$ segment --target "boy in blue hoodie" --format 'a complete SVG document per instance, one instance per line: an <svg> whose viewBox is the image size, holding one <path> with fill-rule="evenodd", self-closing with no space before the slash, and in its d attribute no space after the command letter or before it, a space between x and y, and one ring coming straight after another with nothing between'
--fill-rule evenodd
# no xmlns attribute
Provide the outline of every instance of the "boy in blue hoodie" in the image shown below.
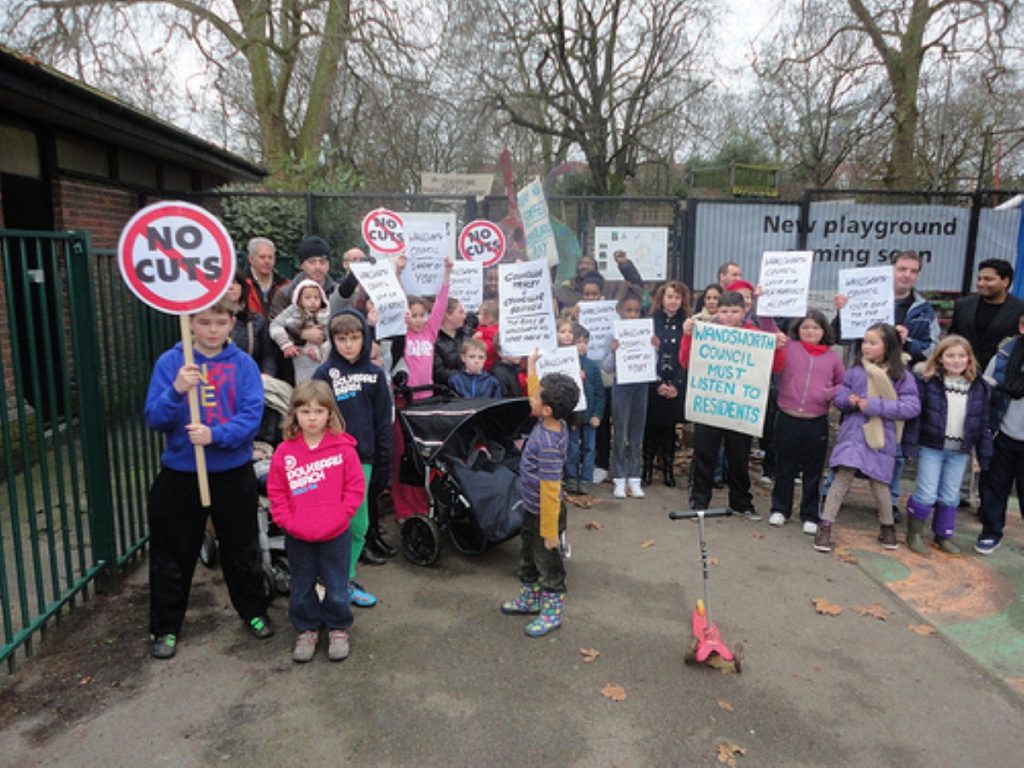
<svg viewBox="0 0 1024 768"><path fill-rule="evenodd" d="M357 449L369 490L351 523L352 547L350 562L350 577L352 601L358 607L373 607L377 599L355 582L356 566L365 544L369 520L367 498L380 492L389 478L392 449L393 405L385 371L370 361L373 340L371 330L362 314L354 309L342 309L331 317L329 324L331 351L327 360L314 373L313 378L326 382L331 388L348 433L357 440Z"/></svg>
<svg viewBox="0 0 1024 768"><path fill-rule="evenodd" d="M587 356L590 336L589 331L577 323L573 323L573 339L579 355L586 409L578 414L579 422L570 427L566 469L566 493L572 497L571 502L586 508L593 504L590 494L593 482L596 439L596 434L605 410L605 390L598 364Z"/></svg>
<svg viewBox="0 0 1024 768"><path fill-rule="evenodd" d="M266 612L267 598L263 592L256 517L257 488L252 466L253 438L259 427L263 409L263 388L259 369L253 359L228 340L236 319L226 299L189 318L193 338L195 364L185 365L181 341L160 356L155 365L144 406L148 426L165 434L165 448L161 457L161 469L149 492L151 656L162 659L174 656L208 515L216 527L225 580L233 606L254 636L264 640L274 633ZM212 505L206 509L200 503L194 445L204 445ZM200 421L191 424L187 394L195 387L199 393Z"/></svg>

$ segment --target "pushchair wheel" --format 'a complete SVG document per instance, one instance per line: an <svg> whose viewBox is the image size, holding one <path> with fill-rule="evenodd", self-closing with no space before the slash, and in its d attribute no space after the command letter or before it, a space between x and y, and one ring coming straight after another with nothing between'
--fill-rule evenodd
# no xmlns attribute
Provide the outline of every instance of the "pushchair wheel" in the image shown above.
<svg viewBox="0 0 1024 768"><path fill-rule="evenodd" d="M218 546L216 536L212 527L208 526L205 531L199 554L199 558L203 565L209 568L216 568L218 561Z"/></svg>
<svg viewBox="0 0 1024 768"><path fill-rule="evenodd" d="M283 556L279 556L274 558L272 567L273 573L274 586L277 593L283 596L288 596L290 593L290 569L287 557Z"/></svg>
<svg viewBox="0 0 1024 768"><path fill-rule="evenodd" d="M438 559L440 548L440 538L438 526L433 519L419 515L414 515L404 521L402 527L402 549L405 556L410 563L420 566L430 566Z"/></svg>
<svg viewBox="0 0 1024 768"><path fill-rule="evenodd" d="M452 519L449 524L451 537L456 550L465 555L474 556L483 553L488 543L486 538L471 520L465 520L459 521Z"/></svg>

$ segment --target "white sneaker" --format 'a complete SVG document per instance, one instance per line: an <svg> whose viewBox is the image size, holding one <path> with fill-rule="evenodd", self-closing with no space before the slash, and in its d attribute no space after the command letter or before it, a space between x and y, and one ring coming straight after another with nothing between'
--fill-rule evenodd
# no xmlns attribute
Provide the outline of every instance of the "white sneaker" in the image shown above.
<svg viewBox="0 0 1024 768"><path fill-rule="evenodd" d="M816 535L818 530L818 526L815 522L807 520L803 523L802 528L802 532L807 535Z"/></svg>
<svg viewBox="0 0 1024 768"><path fill-rule="evenodd" d="M780 512L774 512L769 515L768 523L773 526L777 526L781 527L786 523L786 519L784 515Z"/></svg>
<svg viewBox="0 0 1024 768"><path fill-rule="evenodd" d="M767 475L763 475L758 479L758 484L764 487L771 487L774 481L772 477Z"/></svg>
<svg viewBox="0 0 1024 768"><path fill-rule="evenodd" d="M622 478L615 478L613 481L614 488L613 489L613 498L626 499L626 481Z"/></svg>
<svg viewBox="0 0 1024 768"><path fill-rule="evenodd" d="M642 488L641 481L639 478L629 478L627 482L628 482L629 495L635 498L644 498L645 494Z"/></svg>
<svg viewBox="0 0 1024 768"><path fill-rule="evenodd" d="M605 469L599 467L595 467L593 471L593 484L600 484L607 480L608 476L608 471Z"/></svg>

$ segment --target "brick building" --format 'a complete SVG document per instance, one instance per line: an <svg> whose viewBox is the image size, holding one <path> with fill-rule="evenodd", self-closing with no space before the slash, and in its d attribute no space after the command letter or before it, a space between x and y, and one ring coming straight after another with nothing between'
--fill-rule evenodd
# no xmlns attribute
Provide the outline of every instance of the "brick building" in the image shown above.
<svg viewBox="0 0 1024 768"><path fill-rule="evenodd" d="M140 208L158 199L171 199L233 181L257 181L267 174L260 167L0 45L0 229L48 231L87 230L95 247L114 248L123 225ZM22 278L18 261L0 247L5 269L0 269L0 327L8 330L0 336L0 363L4 372L4 392L12 392L11 343L26 343L26 339L12 339L8 313L12 310L22 314L36 308L26 307L22 292L5 286L5 274L9 274L15 287Z"/></svg>

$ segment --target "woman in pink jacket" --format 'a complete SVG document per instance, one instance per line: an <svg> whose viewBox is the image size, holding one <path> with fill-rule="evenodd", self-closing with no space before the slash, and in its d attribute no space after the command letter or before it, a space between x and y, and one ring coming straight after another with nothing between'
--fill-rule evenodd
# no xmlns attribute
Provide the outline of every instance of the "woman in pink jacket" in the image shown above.
<svg viewBox="0 0 1024 768"><path fill-rule="evenodd" d="M286 547L291 575L289 615L298 635L293 652L294 662L309 662L314 656L322 626L326 627L329 635L328 658L338 662L349 655L348 631L352 623L348 578L351 547L350 523L365 495L366 481L353 439L346 431L332 392L325 382L312 380L296 386L291 400L289 412L282 429L285 440L277 447L273 457L267 485L273 520L286 532ZM326 592L321 602L315 590L318 580Z"/></svg>

